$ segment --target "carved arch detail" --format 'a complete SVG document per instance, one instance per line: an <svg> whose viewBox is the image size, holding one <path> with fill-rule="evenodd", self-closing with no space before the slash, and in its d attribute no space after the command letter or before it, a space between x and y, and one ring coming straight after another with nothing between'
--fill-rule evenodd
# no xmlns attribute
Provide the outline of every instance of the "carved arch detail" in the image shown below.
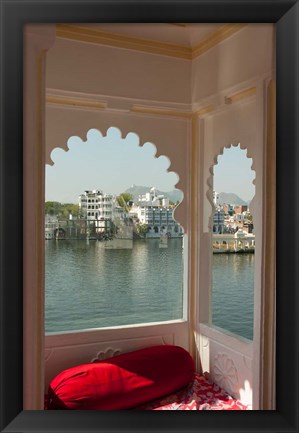
<svg viewBox="0 0 299 433"><path fill-rule="evenodd" d="M251 170L256 173L255 163L255 159L251 153L250 147L246 145L244 141L234 139L232 142L225 145L221 147L219 151L213 158L213 164L209 168L209 175L207 181L208 189L206 194L211 210L209 214L209 220L208 227L210 232L213 226L213 213L214 209L213 196L213 187L214 167L218 164L218 160L221 155L223 155L225 149L230 149L234 147L240 146L240 150L246 151L246 157L252 160ZM255 220L255 201L256 193L251 202L252 213L253 221ZM255 187L256 179L256 175L252 182Z"/></svg>
<svg viewBox="0 0 299 433"><path fill-rule="evenodd" d="M87 129L85 141L80 135L72 135L64 141L62 139L62 145L48 149L46 160L46 164L53 166L55 162L55 157L53 157L53 152L60 150L65 152L69 151L71 147L70 140L78 139L83 144L87 142L89 138L88 137L91 130L96 130L99 134L99 138L106 138L109 134L109 130L112 129L119 131L119 137L124 140L131 134L134 134L138 139L138 146L142 148L146 145L150 145L153 149L152 157L157 159L161 157L166 159L169 165L166 169L165 174L172 173L176 174L177 180L173 187L182 193L182 197L179 203L175 208L173 216L174 220L181 225L186 232L186 221L184 217L184 210L182 210L180 206L184 199L184 187L181 183L179 174L178 173L179 170L170 170L170 168L173 164L173 161L169 155L165 151L161 149L161 146L151 141L145 139L140 133L133 130L125 130L124 128L113 125L111 126L101 128L98 126Z"/></svg>

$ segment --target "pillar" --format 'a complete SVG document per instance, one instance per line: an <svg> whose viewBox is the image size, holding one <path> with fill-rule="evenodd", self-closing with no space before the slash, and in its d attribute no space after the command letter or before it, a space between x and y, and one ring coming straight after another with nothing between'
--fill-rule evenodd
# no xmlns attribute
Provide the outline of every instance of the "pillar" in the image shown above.
<svg viewBox="0 0 299 433"><path fill-rule="evenodd" d="M55 40L55 25L43 25L35 24L25 26L24 35L24 158L23 162L24 174L23 199L24 207L23 230L24 234L23 261L24 268L23 321L23 344L24 348L23 363L23 375L24 379L23 404L24 410L42 410L44 397L44 218L40 218L44 213L44 178L45 104L45 70L46 52L53 44Z"/></svg>

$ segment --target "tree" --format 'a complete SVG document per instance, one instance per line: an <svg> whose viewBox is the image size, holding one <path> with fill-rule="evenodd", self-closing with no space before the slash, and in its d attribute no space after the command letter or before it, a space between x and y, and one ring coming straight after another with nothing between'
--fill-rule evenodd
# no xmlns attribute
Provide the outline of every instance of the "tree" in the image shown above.
<svg viewBox="0 0 299 433"><path fill-rule="evenodd" d="M139 223L137 224L136 225L136 230L139 235L145 237L145 236L148 231L148 225L146 224Z"/></svg>
<svg viewBox="0 0 299 433"><path fill-rule="evenodd" d="M63 204L59 202L51 201L49 201L45 203L45 213L46 215L57 216L61 219L69 219L69 215L72 214L72 216L78 217L79 213L79 205L70 203L65 203Z"/></svg>
<svg viewBox="0 0 299 433"><path fill-rule="evenodd" d="M121 207L127 212L129 212L130 207L128 203L133 200L133 195L129 193L124 192L117 196L116 199L117 201L120 207Z"/></svg>
<svg viewBox="0 0 299 433"><path fill-rule="evenodd" d="M70 214L74 217L78 217L79 215L79 209L80 211L79 205L75 204L67 203L66 204L62 204L61 215L64 218L68 219Z"/></svg>
<svg viewBox="0 0 299 433"><path fill-rule="evenodd" d="M62 206L60 202L53 201L49 201L45 203L45 214L48 215L54 216L54 215L58 216L61 210L61 206Z"/></svg>
<svg viewBox="0 0 299 433"><path fill-rule="evenodd" d="M248 211L245 216L246 220L252 222L252 216Z"/></svg>

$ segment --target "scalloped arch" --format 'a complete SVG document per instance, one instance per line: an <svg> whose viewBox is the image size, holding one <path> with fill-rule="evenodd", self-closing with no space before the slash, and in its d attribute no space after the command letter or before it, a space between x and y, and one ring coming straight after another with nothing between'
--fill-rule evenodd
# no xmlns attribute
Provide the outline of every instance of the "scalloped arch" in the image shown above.
<svg viewBox="0 0 299 433"><path fill-rule="evenodd" d="M142 148L148 147L152 147L152 157L156 159L164 158L165 162L165 174L174 174L177 179L172 188L179 190L182 196L179 203L176 207L174 211L173 217L175 221L181 225L185 231L184 222L180 221L179 218L176 218L176 211L183 201L184 197L184 193L182 189L181 189L176 186L180 183L180 179L178 173L170 170L171 164L170 158L166 155L159 152L157 145L151 142L142 139L138 133L134 131L129 131L123 132L120 127L114 126L110 126L106 128L101 128L97 127L88 129L86 133L86 141L78 135L70 136L64 145L65 146L58 146L52 149L50 155L50 163L46 164L52 167L55 163L55 154L62 152L66 153L70 151L72 147L79 143L79 144L83 144L88 142L91 137L91 133L95 131L98 135L98 139L103 139L109 136L109 132L113 131L118 133L118 138L124 140L125 140L129 137L133 138L135 145Z"/></svg>
<svg viewBox="0 0 299 433"><path fill-rule="evenodd" d="M251 170L256 173L255 166L255 161L252 155L248 146L242 142L238 140L233 140L232 142L227 144L223 145L218 153L214 156L213 161L214 162L209 168L209 175L207 180L208 188L206 195L208 199L211 209L208 226L210 231L213 225L213 213L214 209L213 196L213 187L214 169L215 165L218 165L219 161L219 157L223 155L225 149L229 150L234 147L240 147L240 150L246 151L246 156L244 153L244 157L252 160ZM252 182L255 187L256 176ZM255 194L251 202L254 204ZM254 221L254 212L253 210L252 215ZM254 209L254 205L251 207Z"/></svg>

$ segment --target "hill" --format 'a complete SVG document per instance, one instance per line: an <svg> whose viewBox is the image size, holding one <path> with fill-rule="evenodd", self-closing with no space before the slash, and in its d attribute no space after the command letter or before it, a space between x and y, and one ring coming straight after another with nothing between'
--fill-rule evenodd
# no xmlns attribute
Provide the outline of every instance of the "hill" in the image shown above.
<svg viewBox="0 0 299 433"><path fill-rule="evenodd" d="M132 185L131 187L124 191L124 192L132 194L134 202L137 203L139 195L143 195L150 191L151 187L153 186L144 186ZM163 195L170 200L175 203L182 200L183 196L183 194L180 190L176 189L172 191L167 192L161 191L157 189L157 194L159 195Z"/></svg>
<svg viewBox="0 0 299 433"><path fill-rule="evenodd" d="M219 194L219 204L231 204L242 205L246 205L249 203L245 201L237 195L233 193L228 193L222 192L220 193Z"/></svg>
<svg viewBox="0 0 299 433"><path fill-rule="evenodd" d="M234 193L230 193L220 192L219 195L219 204L227 204L246 205L250 203L247 202ZM152 186L144 186L132 185L132 186L124 191L124 192L132 194L134 202L137 203L139 195L143 195L150 191ZM164 192L166 191L161 191L157 189L157 195L163 195L170 200L175 203L182 200L184 194L180 190L176 189L172 191Z"/></svg>

